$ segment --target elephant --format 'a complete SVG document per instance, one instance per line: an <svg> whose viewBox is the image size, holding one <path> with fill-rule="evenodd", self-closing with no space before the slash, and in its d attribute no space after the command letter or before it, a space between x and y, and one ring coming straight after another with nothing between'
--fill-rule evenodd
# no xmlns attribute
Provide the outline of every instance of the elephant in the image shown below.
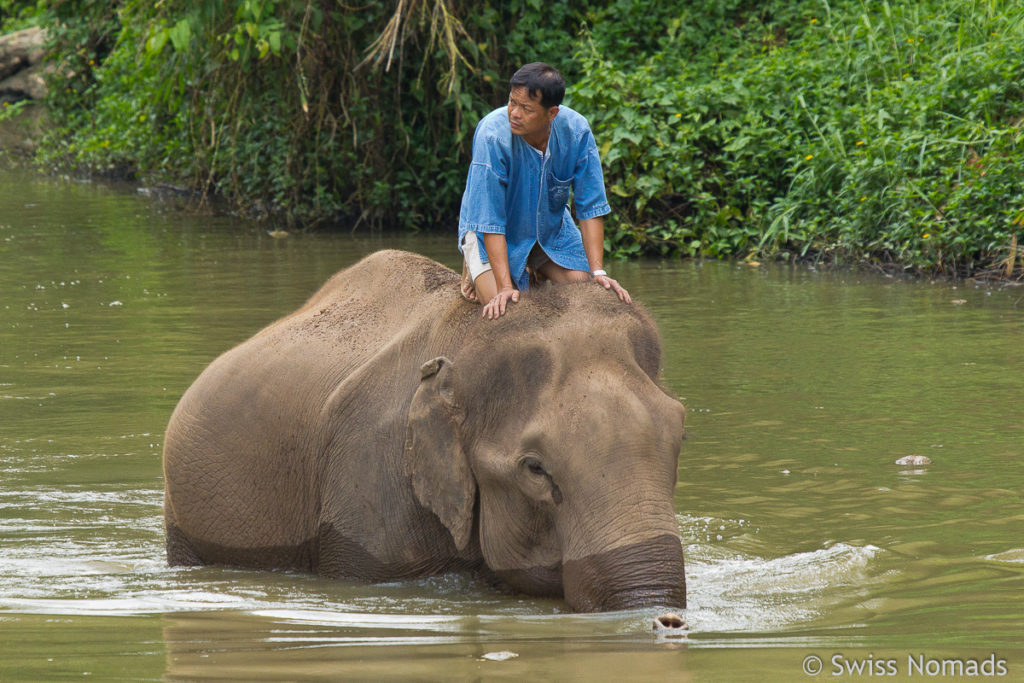
<svg viewBox="0 0 1024 683"><path fill-rule="evenodd" d="M357 581L382 582L463 570L527 595L559 598L575 611L607 611L658 606L685 609L685 580L682 544L673 504L686 409L660 382L661 340L651 316L638 304L626 304L591 282L533 287L498 320L483 319L478 305L461 298L457 273L422 255L385 249L333 275L299 310L273 323L213 361L182 396L170 419L164 444L166 558L171 566L208 564L297 571Z"/></svg>

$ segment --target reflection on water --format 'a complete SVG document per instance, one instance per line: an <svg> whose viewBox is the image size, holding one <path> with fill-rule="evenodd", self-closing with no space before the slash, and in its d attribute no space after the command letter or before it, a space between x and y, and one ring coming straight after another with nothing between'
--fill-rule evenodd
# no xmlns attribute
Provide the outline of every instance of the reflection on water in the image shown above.
<svg viewBox="0 0 1024 683"><path fill-rule="evenodd" d="M503 677L616 678L799 678L802 655L816 648L935 648L935 652L1014 651L1024 628L1024 474L1019 464L1024 451L1024 292L775 266L650 262L608 264L660 323L665 343L665 381L690 410L675 501L687 559L689 632L683 639L656 636L646 611L568 615L561 602L501 593L465 574L369 586L288 573L166 567L163 556L161 451L163 429L180 394L216 355L302 303L330 274L378 248L405 247L458 266L452 237L298 235L273 240L262 227L221 217L194 215L137 196L134 190L24 177L0 171L0 548L0 680L38 680L87 672L100 678L234 679ZM927 455L931 465L902 468L895 461L907 455Z"/></svg>

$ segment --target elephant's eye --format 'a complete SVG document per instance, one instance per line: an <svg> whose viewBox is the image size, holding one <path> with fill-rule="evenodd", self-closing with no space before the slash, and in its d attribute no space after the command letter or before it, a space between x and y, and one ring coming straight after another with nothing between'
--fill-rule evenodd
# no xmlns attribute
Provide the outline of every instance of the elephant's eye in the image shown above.
<svg viewBox="0 0 1024 683"><path fill-rule="evenodd" d="M547 474L543 466L539 460L531 457L526 460L526 465L528 469L532 474L537 475L542 475Z"/></svg>

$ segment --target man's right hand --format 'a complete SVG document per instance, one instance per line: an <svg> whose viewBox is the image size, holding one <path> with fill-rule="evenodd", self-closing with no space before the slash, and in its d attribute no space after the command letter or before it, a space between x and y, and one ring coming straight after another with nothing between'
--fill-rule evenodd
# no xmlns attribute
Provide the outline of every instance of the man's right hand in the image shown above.
<svg viewBox="0 0 1024 683"><path fill-rule="evenodd" d="M483 308L482 316L490 320L494 320L505 314L508 302L518 302L520 292L516 289L510 287L501 289Z"/></svg>

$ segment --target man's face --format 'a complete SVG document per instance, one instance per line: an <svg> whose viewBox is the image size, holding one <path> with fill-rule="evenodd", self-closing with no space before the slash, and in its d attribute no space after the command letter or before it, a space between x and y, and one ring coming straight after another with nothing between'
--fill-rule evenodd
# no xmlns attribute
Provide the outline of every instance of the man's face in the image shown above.
<svg viewBox="0 0 1024 683"><path fill-rule="evenodd" d="M546 109L541 104L541 95L540 91L533 98L526 87L516 87L511 90L508 103L508 115L512 133L528 139L546 135L548 128L558 112L558 105Z"/></svg>

